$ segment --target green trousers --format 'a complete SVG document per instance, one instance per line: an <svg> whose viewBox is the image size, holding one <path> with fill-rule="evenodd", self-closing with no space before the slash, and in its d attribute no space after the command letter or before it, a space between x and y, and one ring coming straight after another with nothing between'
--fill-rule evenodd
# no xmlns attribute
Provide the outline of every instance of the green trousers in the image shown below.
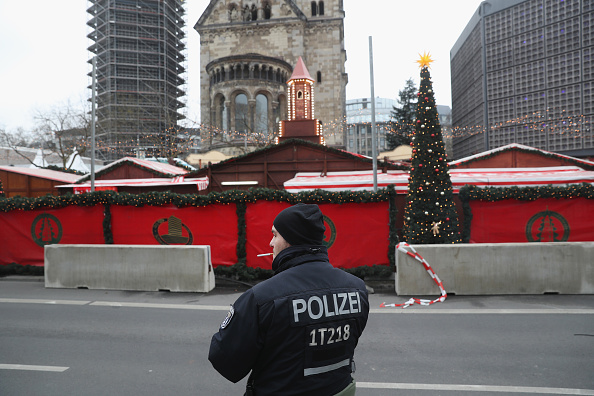
<svg viewBox="0 0 594 396"><path fill-rule="evenodd" d="M354 379L353 379L351 383L344 389L340 392L334 395L335 396L354 396L356 391L356 383Z"/></svg>

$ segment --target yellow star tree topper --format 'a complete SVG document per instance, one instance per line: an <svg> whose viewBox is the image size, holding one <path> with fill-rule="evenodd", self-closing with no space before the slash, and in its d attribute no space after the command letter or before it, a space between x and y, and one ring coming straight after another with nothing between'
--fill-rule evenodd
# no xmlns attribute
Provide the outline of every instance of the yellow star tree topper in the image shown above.
<svg viewBox="0 0 594 396"><path fill-rule="evenodd" d="M433 62L433 58L432 60L431 57L430 53L424 52L423 55L419 54L420 58L420 59L416 61L419 65L420 68L429 67L430 67L430 63Z"/></svg>

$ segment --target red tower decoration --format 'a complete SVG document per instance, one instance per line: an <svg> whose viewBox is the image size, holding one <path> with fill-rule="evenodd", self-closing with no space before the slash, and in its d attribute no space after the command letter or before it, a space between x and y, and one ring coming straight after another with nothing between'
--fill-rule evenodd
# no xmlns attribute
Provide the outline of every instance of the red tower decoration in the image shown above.
<svg viewBox="0 0 594 396"><path fill-rule="evenodd" d="M325 144L322 132L322 125L321 121L314 118L314 81L311 77L301 57L299 57L291 78L287 81L288 89L288 120L284 120L280 121L279 134L277 142L293 138L297 138L321 144Z"/></svg>

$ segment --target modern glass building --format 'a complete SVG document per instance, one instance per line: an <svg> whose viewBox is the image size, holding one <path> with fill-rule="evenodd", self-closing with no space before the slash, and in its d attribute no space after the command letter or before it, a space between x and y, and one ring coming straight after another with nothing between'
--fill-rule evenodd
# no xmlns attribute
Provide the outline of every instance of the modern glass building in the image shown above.
<svg viewBox="0 0 594 396"><path fill-rule="evenodd" d="M368 156L372 156L372 138L371 129L372 125L371 112L371 98L362 98L360 99L352 99L346 101L347 124L347 151ZM386 134L391 131L391 114L395 106L398 106L398 101L394 99L383 98L377 97L375 104L375 118L377 134L378 149L378 155L383 151L389 150ZM449 154L451 142L451 111L449 106L437 105L438 114L444 140Z"/></svg>
<svg viewBox="0 0 594 396"><path fill-rule="evenodd" d="M88 37L94 42L88 49L96 59L97 71L96 96L97 108L97 124L96 133L98 149L106 160L113 160L128 155L134 155L137 148L144 150L148 155L157 155L175 139L175 132L171 132L183 116L180 111L185 106L181 99L184 95L185 31L183 0L91 0L87 11L90 16L87 23L92 30Z"/></svg>
<svg viewBox="0 0 594 396"><path fill-rule="evenodd" d="M372 156L372 105L370 97L369 98L346 100L347 131L346 142L346 147L347 151L368 156ZM390 129L391 112L393 111L393 106L397 105L397 101L393 99L381 98L375 98L375 119L377 135L377 148L378 152L388 150L386 138L386 134Z"/></svg>
<svg viewBox="0 0 594 396"><path fill-rule="evenodd" d="M454 158L459 158L512 143L518 143L554 152L580 157L594 156L594 139L591 125L594 118L593 94L594 72L592 57L594 50L594 2L590 0L499 0L482 2L451 51L452 118Z"/></svg>

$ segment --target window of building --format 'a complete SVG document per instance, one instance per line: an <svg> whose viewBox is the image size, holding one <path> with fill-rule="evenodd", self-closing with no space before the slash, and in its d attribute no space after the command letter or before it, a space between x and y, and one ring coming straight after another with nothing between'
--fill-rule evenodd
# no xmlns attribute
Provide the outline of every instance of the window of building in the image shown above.
<svg viewBox="0 0 594 396"><path fill-rule="evenodd" d="M317 71L317 83L321 83L322 81L322 75L321 71Z"/></svg>
<svg viewBox="0 0 594 396"><path fill-rule="evenodd" d="M235 97L235 128L237 132L241 132L245 133L248 129L248 102L246 94L240 94Z"/></svg>
<svg viewBox="0 0 594 396"><path fill-rule="evenodd" d="M229 18L230 22L234 22L234 21L238 20L239 16L239 12L238 7L235 3L231 3L229 6Z"/></svg>
<svg viewBox="0 0 594 396"><path fill-rule="evenodd" d="M265 134L268 132L268 98L262 94L258 94L256 97L255 120L255 132Z"/></svg>
<svg viewBox="0 0 594 396"><path fill-rule="evenodd" d="M271 17L271 7L270 3L266 2L263 7L264 19L270 19Z"/></svg>
<svg viewBox="0 0 594 396"><path fill-rule="evenodd" d="M324 15L324 1L319 1L318 4L318 14L321 15L319 16Z"/></svg>
<svg viewBox="0 0 594 396"><path fill-rule="evenodd" d="M318 13L317 5L316 1L312 1L311 4L311 14L312 16L316 16Z"/></svg>

